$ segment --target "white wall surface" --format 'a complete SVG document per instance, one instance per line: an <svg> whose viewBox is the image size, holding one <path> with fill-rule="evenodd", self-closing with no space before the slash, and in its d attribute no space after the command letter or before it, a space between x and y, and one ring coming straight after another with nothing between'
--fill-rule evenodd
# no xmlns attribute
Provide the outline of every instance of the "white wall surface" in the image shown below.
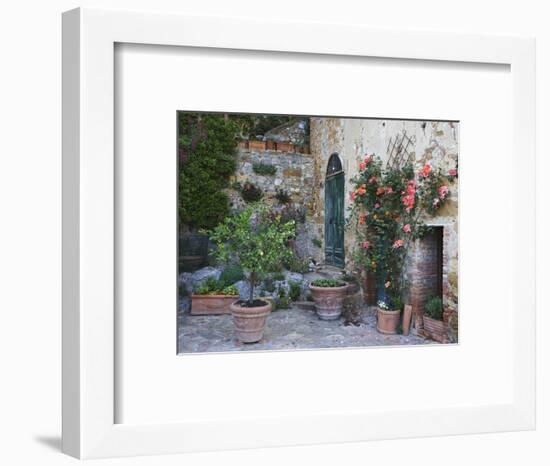
<svg viewBox="0 0 550 466"><path fill-rule="evenodd" d="M54 0L14 0L3 3L0 12L0 372L0 465L69 465L77 461L60 453L61 361L61 12L79 6L249 17L264 17L362 24L378 27L489 33L537 37L538 122L538 270L538 430L533 432L479 435L307 447L109 460L101 460L101 465L219 465L342 464L461 465L486 461L503 466L516 464L549 465L550 407L548 402L550 367L549 319L544 312L549 307L550 299L544 291L548 280L545 264L549 263L549 248L546 242L550 196L546 188L550 162L547 156L547 133L550 126L550 18L544 1L463 0L459 2L437 0L313 1L280 0L264 3L252 0L155 0L84 1Z"/></svg>

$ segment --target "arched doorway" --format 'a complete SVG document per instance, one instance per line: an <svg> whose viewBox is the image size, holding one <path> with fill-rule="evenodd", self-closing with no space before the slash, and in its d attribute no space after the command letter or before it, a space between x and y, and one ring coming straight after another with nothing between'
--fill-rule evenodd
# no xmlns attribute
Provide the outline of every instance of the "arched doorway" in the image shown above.
<svg viewBox="0 0 550 466"><path fill-rule="evenodd" d="M333 153L329 160L326 173L325 190L325 263L339 267L344 267L344 228L345 224L344 211L344 201L345 179L341 162L337 153Z"/></svg>

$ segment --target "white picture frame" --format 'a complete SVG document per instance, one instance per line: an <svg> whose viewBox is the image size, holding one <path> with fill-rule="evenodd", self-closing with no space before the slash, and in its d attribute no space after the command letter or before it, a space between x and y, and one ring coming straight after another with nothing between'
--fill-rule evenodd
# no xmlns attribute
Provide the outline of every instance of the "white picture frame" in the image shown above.
<svg viewBox="0 0 550 466"><path fill-rule="evenodd" d="M63 452L79 458L142 455L378 439L533 429L535 424L535 47L534 39L445 33L379 30L354 26L199 17L134 12L78 9L63 14ZM510 214L520 227L510 232L513 249L513 306L522 316L514 318L510 353L513 358L513 397L510 403L479 406L450 407L430 410L407 410L366 415L333 412L316 416L221 420L204 422L182 420L178 423L131 425L115 423L115 250L114 97L114 50L117 43L145 44L302 53L307 54L390 58L509 65L512 79L513 132L512 143L514 170L521 170L524 182L521 199L511 197Z"/></svg>

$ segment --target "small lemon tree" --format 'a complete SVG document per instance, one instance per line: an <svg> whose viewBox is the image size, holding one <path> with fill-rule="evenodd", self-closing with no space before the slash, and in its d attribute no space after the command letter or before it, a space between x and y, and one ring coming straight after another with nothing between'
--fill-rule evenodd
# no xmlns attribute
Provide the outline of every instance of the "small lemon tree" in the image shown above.
<svg viewBox="0 0 550 466"><path fill-rule="evenodd" d="M263 274L282 262L291 258L293 254L288 245L288 241L295 236L295 223L293 219L282 224L280 216L270 216L266 205L256 204L225 218L223 222L208 232L211 240L217 245L216 256L221 262L228 262L236 258L246 275L250 285L249 297L247 301L249 306L253 306L254 296L254 288Z"/></svg>

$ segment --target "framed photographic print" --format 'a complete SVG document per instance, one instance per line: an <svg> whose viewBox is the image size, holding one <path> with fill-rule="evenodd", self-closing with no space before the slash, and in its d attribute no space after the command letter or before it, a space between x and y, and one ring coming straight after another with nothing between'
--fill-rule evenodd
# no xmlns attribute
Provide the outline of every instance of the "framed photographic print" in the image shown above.
<svg viewBox="0 0 550 466"><path fill-rule="evenodd" d="M534 428L534 306L534 44L532 39L384 30L337 25L197 17L134 12L77 9L63 16L63 451L80 458L169 453L530 429Z"/></svg>

